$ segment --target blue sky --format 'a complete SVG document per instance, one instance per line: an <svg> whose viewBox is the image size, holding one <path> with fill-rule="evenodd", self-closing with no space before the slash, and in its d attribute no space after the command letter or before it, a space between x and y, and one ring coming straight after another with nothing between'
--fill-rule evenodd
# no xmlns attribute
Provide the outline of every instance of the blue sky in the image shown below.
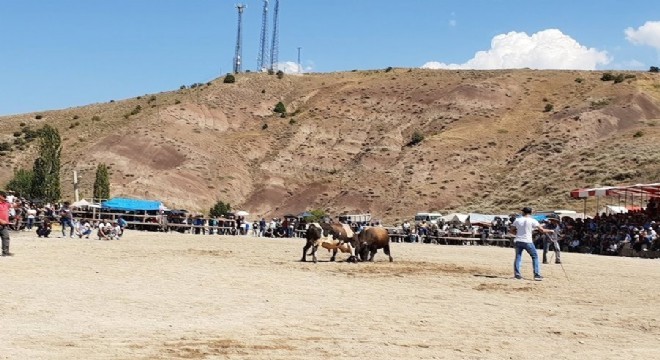
<svg viewBox="0 0 660 360"><path fill-rule="evenodd" d="M660 17L656 0L634 0L567 1L561 0L456 0L280 0L280 19L279 54L280 68L288 72L297 72L297 48L301 47L302 72L326 72L394 67L460 68L550 68L646 70L660 64ZM0 0L0 115L4 115L64 108L177 89L182 85L209 81L232 70L237 24L236 0ZM243 70L256 71L263 0L242 0L247 6L243 16ZM271 16L275 0L270 0Z"/></svg>

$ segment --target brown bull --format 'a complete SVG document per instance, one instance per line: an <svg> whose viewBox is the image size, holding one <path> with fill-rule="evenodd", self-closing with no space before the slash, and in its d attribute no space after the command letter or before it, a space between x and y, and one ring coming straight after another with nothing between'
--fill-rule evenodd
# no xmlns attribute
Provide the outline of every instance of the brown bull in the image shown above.
<svg viewBox="0 0 660 360"><path fill-rule="evenodd" d="M373 261L375 255L378 249L382 248L385 254L389 256L389 261L392 262L393 258L390 254L390 247L389 234L386 228L378 227L368 227L357 235L356 252L362 261Z"/></svg>

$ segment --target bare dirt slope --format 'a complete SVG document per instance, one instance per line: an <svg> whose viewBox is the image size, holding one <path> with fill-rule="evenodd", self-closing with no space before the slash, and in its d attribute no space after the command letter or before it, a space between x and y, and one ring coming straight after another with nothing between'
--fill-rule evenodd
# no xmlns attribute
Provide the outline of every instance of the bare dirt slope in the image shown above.
<svg viewBox="0 0 660 360"><path fill-rule="evenodd" d="M543 266L544 282L512 279L513 250L504 248L475 246L445 246L425 244L393 244L392 253L396 261L389 264L381 251L373 264L328 263L329 254L322 253L318 264L298 262L304 240L145 233L129 231L120 242L77 239L35 239L32 233L12 233L13 258L0 258L3 280L0 295L0 348L4 359L450 359L660 359L660 307L658 301L660 270L656 260L595 256L571 253L562 255L568 280L558 265ZM525 254L522 273L529 279L532 274L530 260Z"/></svg>
<svg viewBox="0 0 660 360"><path fill-rule="evenodd" d="M368 211L391 223L422 210L508 212L526 203L537 208L581 208L581 202L571 202L566 193L576 187L657 181L660 177L660 81L657 74L631 72L623 83L601 81L602 72L512 70L508 71L442 71L395 69L391 70L285 76L281 79L265 74L239 74L235 84L223 84L222 79L187 89L57 111L3 117L0 141L14 141L13 132L47 123L58 127L64 139L62 176L65 196L72 198L71 171L76 168L81 174L83 196L90 196L96 165L102 161L111 167L112 194L164 200L169 207L206 210L219 199L258 215L268 216L319 208L335 214L348 211ZM0 184L11 177L11 169L31 166L35 151L33 145L16 145L4 158ZM289 114L283 119L271 111L282 100ZM415 131L425 136L420 145L408 146Z"/></svg>

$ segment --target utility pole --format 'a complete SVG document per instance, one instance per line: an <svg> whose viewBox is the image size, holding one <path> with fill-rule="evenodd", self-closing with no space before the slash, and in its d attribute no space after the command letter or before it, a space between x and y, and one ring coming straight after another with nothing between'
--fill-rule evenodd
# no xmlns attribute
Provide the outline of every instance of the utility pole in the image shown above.
<svg viewBox="0 0 660 360"><path fill-rule="evenodd" d="M77 202L79 201L79 185L77 175L77 171L75 170L73 170L73 179L74 197L74 201Z"/></svg>
<svg viewBox="0 0 660 360"><path fill-rule="evenodd" d="M298 72L301 73L302 73L301 58L301 47L299 47L297 48L298 52L297 60L298 66Z"/></svg>
<svg viewBox="0 0 660 360"><path fill-rule="evenodd" d="M233 72L236 73L241 73L242 53L242 16L243 12L246 7L246 5L238 3L236 7L238 11L238 26L236 47L235 52Z"/></svg>

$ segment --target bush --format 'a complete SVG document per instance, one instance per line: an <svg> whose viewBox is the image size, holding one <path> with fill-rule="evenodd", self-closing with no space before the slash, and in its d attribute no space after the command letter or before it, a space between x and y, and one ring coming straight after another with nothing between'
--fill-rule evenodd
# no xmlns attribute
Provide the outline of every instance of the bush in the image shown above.
<svg viewBox="0 0 660 360"><path fill-rule="evenodd" d="M0 151L11 151L12 146L11 145L9 142L3 142L1 143L0 144Z"/></svg>
<svg viewBox="0 0 660 360"><path fill-rule="evenodd" d="M262 130L266 130L268 128L268 124L264 123L262 126Z"/></svg>
<svg viewBox="0 0 660 360"><path fill-rule="evenodd" d="M143 108L139 105L137 105L130 113L130 115L137 115L142 109Z"/></svg>
<svg viewBox="0 0 660 360"><path fill-rule="evenodd" d="M22 122L18 125L21 127L25 127L26 125L26 123Z"/></svg>
<svg viewBox="0 0 660 360"><path fill-rule="evenodd" d="M297 121L295 119L291 118L289 121L289 124L292 125L296 124Z"/></svg>
<svg viewBox="0 0 660 360"><path fill-rule="evenodd" d="M548 104L545 105L544 112L550 112L552 111L554 107L553 104L548 103Z"/></svg>
<svg viewBox="0 0 660 360"><path fill-rule="evenodd" d="M37 114L35 117L35 119L39 120L43 118L44 117L40 114Z"/></svg>
<svg viewBox="0 0 660 360"><path fill-rule="evenodd" d="M581 83L585 80L583 78L579 78L579 77L574 80L576 83Z"/></svg>
<svg viewBox="0 0 660 360"><path fill-rule="evenodd" d="M186 89L186 85L181 85L179 89L182 90Z"/></svg>
<svg viewBox="0 0 660 360"><path fill-rule="evenodd" d="M95 116L92 116L91 120L94 121L99 121L102 119L97 115L93 115Z"/></svg>
<svg viewBox="0 0 660 360"><path fill-rule="evenodd" d="M656 73L660 72L660 68L656 66L651 66L649 70L649 72Z"/></svg>
<svg viewBox="0 0 660 360"><path fill-rule="evenodd" d="M391 67L387 67L385 70L385 72L389 72L393 70L393 67L389 66Z"/></svg>
<svg viewBox="0 0 660 360"><path fill-rule="evenodd" d="M286 109L284 104L281 101L277 103L273 111L277 113L284 114L286 113Z"/></svg>
<svg viewBox="0 0 660 360"><path fill-rule="evenodd" d="M180 104L182 102L180 100L176 99L174 103L176 104Z"/></svg>
<svg viewBox="0 0 660 360"><path fill-rule="evenodd" d="M623 82L625 78L623 74L619 74L615 76L614 81L615 85L617 83L619 83Z"/></svg>
<svg viewBox="0 0 660 360"><path fill-rule="evenodd" d="M407 145L408 146L412 146L416 145L420 143L424 140L425 137L424 136L421 132L417 131L415 131L412 135L411 139Z"/></svg>
<svg viewBox="0 0 660 360"><path fill-rule="evenodd" d="M609 73L604 73L600 79L602 81L611 81L615 79L615 76L611 73L607 72Z"/></svg>
<svg viewBox="0 0 660 360"><path fill-rule="evenodd" d="M279 78L277 79L282 79L284 76L284 72L282 70L278 70L280 71L277 71L276 76Z"/></svg>
<svg viewBox="0 0 660 360"><path fill-rule="evenodd" d="M73 118L73 120L75 120L79 119L79 116L78 115L74 115Z"/></svg>
<svg viewBox="0 0 660 360"><path fill-rule="evenodd" d="M644 135L643 131L637 131L633 136L633 138L639 138L643 136Z"/></svg>
<svg viewBox="0 0 660 360"><path fill-rule="evenodd" d="M229 73L227 73L223 81L223 83L235 83L236 80L234 75Z"/></svg>

